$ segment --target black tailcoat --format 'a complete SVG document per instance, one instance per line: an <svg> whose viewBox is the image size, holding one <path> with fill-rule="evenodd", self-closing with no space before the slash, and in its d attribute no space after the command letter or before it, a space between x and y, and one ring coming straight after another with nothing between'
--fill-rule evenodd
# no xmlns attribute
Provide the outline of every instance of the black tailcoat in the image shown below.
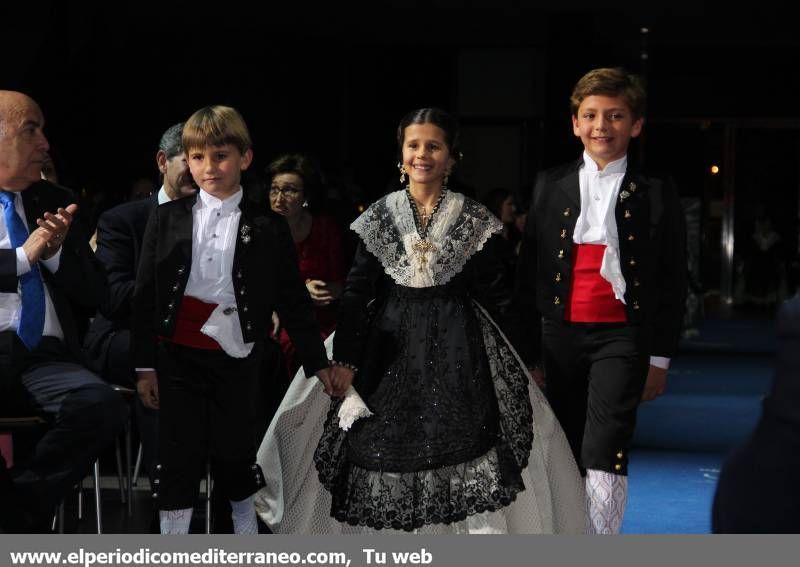
<svg viewBox="0 0 800 567"><path fill-rule="evenodd" d="M241 214L237 234L232 276L242 333L245 343L267 338L271 325L271 313L276 310L295 345L308 377L328 364L310 297L299 275L296 253L285 219L260 204L252 202L245 197L240 204ZM132 324L132 340L133 360L137 368L155 368L157 336L171 337L174 333L176 318L190 274L192 258L193 208L197 195L161 204L150 216L145 233L141 259L137 276Z"/></svg>
<svg viewBox="0 0 800 567"><path fill-rule="evenodd" d="M676 188L670 181L646 175L629 167L621 186L615 209L622 272L626 282L625 302L628 323L646 326L651 335L649 355L670 357L676 352L680 336L687 285L687 276L685 222ZM542 172L537 177L521 247L515 294L517 331L515 341L524 359L529 363L535 362L539 355L538 321L542 317L563 320L565 306L569 298L572 275L572 239L580 208L579 167L583 163L582 159ZM531 331L537 332L536 338L531 340Z"/></svg>

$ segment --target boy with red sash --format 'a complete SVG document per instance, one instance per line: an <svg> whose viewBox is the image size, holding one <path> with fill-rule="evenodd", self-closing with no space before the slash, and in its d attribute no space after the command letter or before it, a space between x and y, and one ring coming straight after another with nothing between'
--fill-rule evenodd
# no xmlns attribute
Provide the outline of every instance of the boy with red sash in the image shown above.
<svg viewBox="0 0 800 567"><path fill-rule="evenodd" d="M145 405L159 410L159 454L153 496L158 506L162 533L187 533L206 462L212 462L216 485L231 501L234 533L258 533L252 494L263 485L262 472L256 463L256 389L266 337L270 328L272 311L277 311L299 353L308 377L317 373L329 392L328 363L309 295L299 276L294 246L285 219L245 197L239 179L252 160L251 140L243 119L234 108L213 105L197 111L184 125L183 143L192 176L201 190L194 195L166 203L153 210L146 227L136 286L132 330L132 350L137 372L137 388Z"/></svg>
<svg viewBox="0 0 800 567"><path fill-rule="evenodd" d="M518 341L520 353L530 365L543 364L548 400L566 433L580 468L586 473L587 533L619 533L626 504L628 457L639 401L653 399L665 391L668 364L678 348L687 284L684 220L677 191L671 181L644 174L627 161L628 144L642 132L646 96L640 80L620 69L593 69L577 82L571 97L573 131L585 148L579 160L538 174L520 253L516 297L520 317L535 332L536 340Z"/></svg>

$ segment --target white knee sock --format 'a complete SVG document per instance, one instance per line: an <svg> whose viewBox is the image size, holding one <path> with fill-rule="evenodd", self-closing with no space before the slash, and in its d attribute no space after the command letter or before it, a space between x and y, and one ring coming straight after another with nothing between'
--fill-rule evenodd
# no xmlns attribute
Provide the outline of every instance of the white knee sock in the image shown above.
<svg viewBox="0 0 800 567"><path fill-rule="evenodd" d="M159 513L161 534L188 534L193 510L191 508L176 510L161 510Z"/></svg>
<svg viewBox="0 0 800 567"><path fill-rule="evenodd" d="M586 477L586 489L587 511L586 534L619 534L626 506L628 486L627 476L614 474L604 471L588 469Z"/></svg>
<svg viewBox="0 0 800 567"><path fill-rule="evenodd" d="M258 529L254 504L254 494L249 497L240 501L230 501L232 509L232 519L235 534L258 534Z"/></svg>

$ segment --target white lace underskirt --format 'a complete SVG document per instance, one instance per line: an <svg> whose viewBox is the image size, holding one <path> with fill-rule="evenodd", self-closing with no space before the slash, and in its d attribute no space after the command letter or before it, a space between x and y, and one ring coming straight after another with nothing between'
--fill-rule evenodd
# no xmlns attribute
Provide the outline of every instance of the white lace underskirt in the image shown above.
<svg viewBox="0 0 800 567"><path fill-rule="evenodd" d="M341 523L330 517L331 495L319 482L314 455L331 402L317 378L307 379L301 369L292 382L263 440L257 455L257 461L264 471L265 486L255 495L255 505L258 514L274 533L314 534L359 533L409 533L387 529L378 530ZM528 465L521 473L526 489L519 493L512 504L497 511L473 515L460 522L425 525L413 533L430 534L505 533L544 534L559 533L584 534L585 520L584 483L579 473L566 438L544 396L533 382L529 380L528 391L532 405L534 438ZM332 335L325 342L330 357L333 339Z"/></svg>

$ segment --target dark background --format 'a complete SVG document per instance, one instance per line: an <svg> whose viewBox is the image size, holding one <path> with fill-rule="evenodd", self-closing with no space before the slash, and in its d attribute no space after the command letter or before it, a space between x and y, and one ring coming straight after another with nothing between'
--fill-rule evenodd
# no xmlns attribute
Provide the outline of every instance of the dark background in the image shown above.
<svg viewBox="0 0 800 567"><path fill-rule="evenodd" d="M538 169L578 157L581 146L570 130L568 98L575 81L592 67L621 65L646 77L650 97L645 135L631 150L649 169L670 173L678 180L683 197L701 200L708 286L718 285L719 235L727 200L734 196L737 243L747 239L758 206L770 213L790 255L797 255L800 116L796 100L800 85L800 46L794 18L764 2L738 11L705 1L648 6L631 3L567 2L423 2L410 0L361 3L162 3L142 2L100 6L76 3L37 2L5 12L0 87L26 91L42 105L59 179L91 200L102 193L106 207L125 198L134 179L147 176L158 186L154 157L159 136L168 127L208 104L229 104L242 112L254 138L256 179L271 158L286 151L307 151L319 160L331 184L342 186L360 203L379 197L396 174L395 127L403 113L420 106L440 106L454 112L463 122L466 149L460 180L477 196L498 185L525 195ZM710 175L711 164L721 165L723 175Z"/></svg>

